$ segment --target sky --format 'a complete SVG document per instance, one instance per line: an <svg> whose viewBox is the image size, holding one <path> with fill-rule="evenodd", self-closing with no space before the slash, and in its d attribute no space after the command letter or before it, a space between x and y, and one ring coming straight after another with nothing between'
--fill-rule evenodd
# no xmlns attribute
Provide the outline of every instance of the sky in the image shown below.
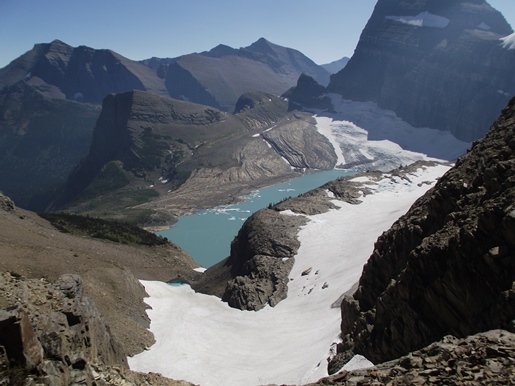
<svg viewBox="0 0 515 386"><path fill-rule="evenodd" d="M319 64L324 64L352 54L362 31L376 4L376 0L150 0L138 0L0 0L0 69L30 49L37 43L48 43L57 38L74 47L84 45L98 49L108 48L136 61L152 57L175 57L189 53L206 51L221 43L235 48L246 47L262 37L278 45L297 49ZM502 12L511 25L515 27L515 0L489 0L490 4Z"/></svg>

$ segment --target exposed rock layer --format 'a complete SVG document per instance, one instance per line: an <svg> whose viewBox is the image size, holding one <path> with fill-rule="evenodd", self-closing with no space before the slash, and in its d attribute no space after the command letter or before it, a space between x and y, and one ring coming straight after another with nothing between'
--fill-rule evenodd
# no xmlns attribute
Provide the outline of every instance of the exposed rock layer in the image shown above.
<svg viewBox="0 0 515 386"><path fill-rule="evenodd" d="M374 252L365 266L356 292L342 302L342 329L343 343L338 347L343 356L348 350L362 354L376 363L398 357L449 334L461 337L494 328L503 328L515 332L515 221L515 140L515 98L494 124L485 139L475 143L471 151L457 162L456 166L443 176L436 186L414 204L407 214L402 217L376 241Z"/></svg>
<svg viewBox="0 0 515 386"><path fill-rule="evenodd" d="M246 93L240 100L237 114L231 115L211 107L172 99L139 91L107 96L95 129L90 153L78 166L70 176L66 190L56 207L72 203L75 210L105 216L107 212L118 216L122 205L134 207L152 197L154 201L136 208L165 211L174 214L183 213L184 209L213 206L226 203L229 196L233 202L239 196L257 188L300 175L305 169L332 170L337 160L335 152L328 140L317 131L313 118L307 114L288 111L288 105L284 99L264 93ZM130 199L118 200L120 196L143 197L138 203Z"/></svg>

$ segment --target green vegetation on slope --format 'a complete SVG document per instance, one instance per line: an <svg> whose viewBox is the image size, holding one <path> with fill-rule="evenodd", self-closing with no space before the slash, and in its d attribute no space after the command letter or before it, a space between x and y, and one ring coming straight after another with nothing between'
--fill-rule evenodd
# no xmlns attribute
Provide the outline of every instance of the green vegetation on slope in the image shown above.
<svg viewBox="0 0 515 386"><path fill-rule="evenodd" d="M123 223L73 214L61 213L40 213L39 216L49 221L55 227L62 232L77 235L84 235L95 238L104 239L119 243L130 245L138 245L155 246L168 244L168 240L162 237L135 226Z"/></svg>

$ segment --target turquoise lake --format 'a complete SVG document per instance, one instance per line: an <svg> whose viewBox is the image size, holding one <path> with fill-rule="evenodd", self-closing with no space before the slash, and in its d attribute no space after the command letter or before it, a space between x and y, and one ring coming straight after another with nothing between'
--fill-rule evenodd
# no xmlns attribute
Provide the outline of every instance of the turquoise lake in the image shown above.
<svg viewBox="0 0 515 386"><path fill-rule="evenodd" d="M266 207L271 203L277 203L285 198L297 196L322 185L341 176L355 173L347 170L332 170L323 172L305 175L291 181L258 190L247 196L245 201L237 204L220 206L215 208L201 211L191 215L179 217L178 222L171 228L156 234L166 237L191 255L196 262L203 267L208 268L229 256L231 242L237 234L243 223L250 215L258 210Z"/></svg>

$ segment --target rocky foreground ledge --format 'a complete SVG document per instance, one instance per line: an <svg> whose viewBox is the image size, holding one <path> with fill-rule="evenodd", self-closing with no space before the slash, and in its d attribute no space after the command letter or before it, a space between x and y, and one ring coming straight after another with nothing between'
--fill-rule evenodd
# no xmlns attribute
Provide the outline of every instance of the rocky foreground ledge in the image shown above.
<svg viewBox="0 0 515 386"><path fill-rule="evenodd" d="M493 330L488 332L477 334L464 339L459 339L452 336L445 337L441 340L426 347L395 360L364 370L344 371L331 377L325 378L312 385L344 385L348 386L367 385L387 385L391 386L404 385L511 385L515 384L515 334L502 330Z"/></svg>
<svg viewBox="0 0 515 386"><path fill-rule="evenodd" d="M83 285L80 276L71 274L63 275L53 284L43 279L25 279L16 274L2 273L0 279L0 385L98 385L152 385L185 386L192 384L186 382L170 380L155 374L143 374L130 371L122 348L116 341L111 333L110 329L92 301L83 295Z"/></svg>

